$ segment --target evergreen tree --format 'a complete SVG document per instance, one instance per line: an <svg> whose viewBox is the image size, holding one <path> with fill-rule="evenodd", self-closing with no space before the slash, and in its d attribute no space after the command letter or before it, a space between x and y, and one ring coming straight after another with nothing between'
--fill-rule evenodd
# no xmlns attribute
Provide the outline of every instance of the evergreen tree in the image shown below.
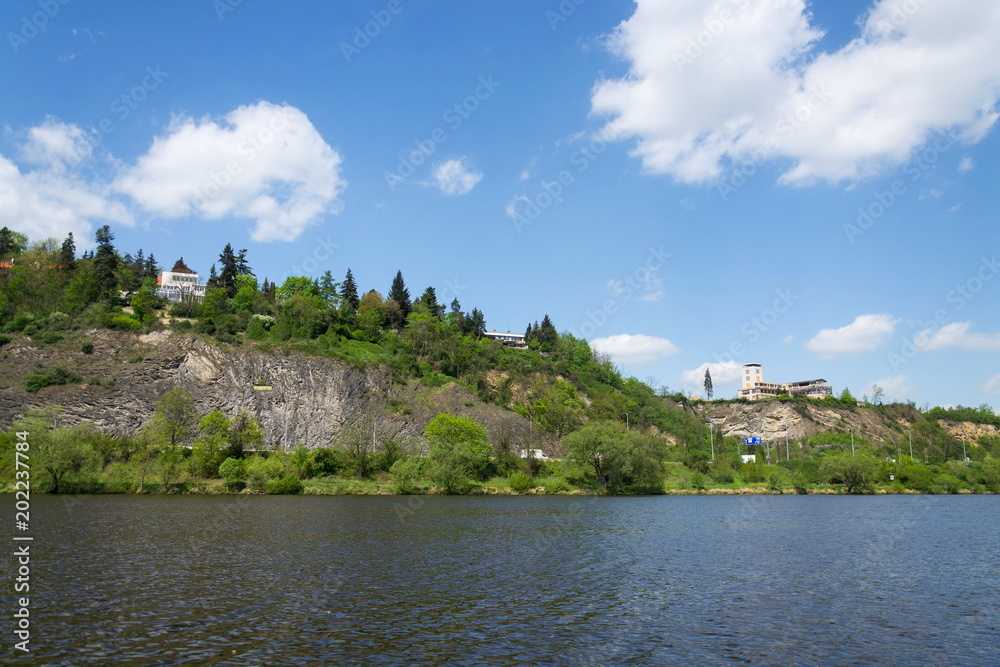
<svg viewBox="0 0 1000 667"><path fill-rule="evenodd" d="M340 295L344 302L348 305L352 312L356 312L360 301L356 284L350 268L348 268L344 281L341 286Z"/></svg>
<svg viewBox="0 0 1000 667"><path fill-rule="evenodd" d="M558 334L549 316L546 314L543 319L541 325L535 327L535 337L541 346L542 350L548 352L553 350L558 341Z"/></svg>
<svg viewBox="0 0 1000 667"><path fill-rule="evenodd" d="M144 264L142 272L144 278L151 278L155 281L160 274L160 268L157 263L154 254L150 253Z"/></svg>
<svg viewBox="0 0 1000 667"><path fill-rule="evenodd" d="M338 291L338 284L333 280L331 272L327 269L318 281L318 293L330 307L336 307L339 298Z"/></svg>
<svg viewBox="0 0 1000 667"><path fill-rule="evenodd" d="M224 289L230 297L235 296L236 286L236 276L240 274L239 269L239 260L230 243L227 243L219 257L219 262L221 266L221 270L218 276L218 286Z"/></svg>
<svg viewBox="0 0 1000 667"><path fill-rule="evenodd" d="M704 387L706 396L708 400L712 400L714 395L713 384L710 372L710 370L707 366L706 368L704 380Z"/></svg>
<svg viewBox="0 0 1000 667"><path fill-rule="evenodd" d="M13 232L6 226L0 228L0 259L6 259L10 255L14 253L15 247Z"/></svg>
<svg viewBox="0 0 1000 667"><path fill-rule="evenodd" d="M213 264L210 269L210 273L207 282L207 287L219 287L219 277L216 268L215 264Z"/></svg>
<svg viewBox="0 0 1000 667"><path fill-rule="evenodd" d="M387 298L393 299L399 306L404 321L411 311L412 307L411 302L410 295L406 287L400 270L398 271L393 281Z"/></svg>
<svg viewBox="0 0 1000 667"><path fill-rule="evenodd" d="M246 258L247 249L241 249L236 258L236 269L237 275L247 275L254 276L253 272Z"/></svg>
<svg viewBox="0 0 1000 667"><path fill-rule="evenodd" d="M477 338L481 337L486 325L484 314L475 307L465 318L465 329L464 333L473 335Z"/></svg>
<svg viewBox="0 0 1000 667"><path fill-rule="evenodd" d="M440 319L444 311L444 307L438 304L435 290L432 286L428 286L418 301L427 307L429 313L435 318Z"/></svg>
<svg viewBox="0 0 1000 667"><path fill-rule="evenodd" d="M75 248L75 240L71 231L61 246L59 265L61 270L68 272L72 271L76 267Z"/></svg>
<svg viewBox="0 0 1000 667"><path fill-rule="evenodd" d="M456 297L450 304L449 324L460 332L464 332L465 324L464 326L465 316L461 309L461 305Z"/></svg>
<svg viewBox="0 0 1000 667"><path fill-rule="evenodd" d="M108 225L104 225L96 231L95 237L98 245L94 259L94 264L97 276L97 280L102 298L113 298L115 289L117 285L117 279L116 275L119 262L119 258L112 242L115 238Z"/></svg>

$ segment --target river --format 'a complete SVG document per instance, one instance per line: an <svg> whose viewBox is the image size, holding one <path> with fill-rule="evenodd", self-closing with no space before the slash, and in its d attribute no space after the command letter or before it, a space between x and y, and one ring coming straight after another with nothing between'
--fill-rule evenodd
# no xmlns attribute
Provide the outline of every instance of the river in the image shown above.
<svg viewBox="0 0 1000 667"><path fill-rule="evenodd" d="M1000 665L1000 497L968 496L669 496L632 498L546 497L120 496L34 496L32 502L30 654L14 650L12 586L5 588L1 659L6 664L127 665L215 664L220 665L594 665L617 664L656 665ZM8 577L14 574L14 556L6 556L0 566Z"/></svg>

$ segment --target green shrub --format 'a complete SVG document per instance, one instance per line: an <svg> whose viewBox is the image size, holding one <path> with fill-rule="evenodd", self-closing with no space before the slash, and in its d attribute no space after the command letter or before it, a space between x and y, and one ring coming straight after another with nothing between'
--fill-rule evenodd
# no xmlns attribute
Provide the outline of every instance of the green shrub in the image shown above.
<svg viewBox="0 0 1000 667"><path fill-rule="evenodd" d="M294 474L288 474L278 479L270 481L266 485L266 493L274 495L297 494L302 493L304 487L301 480Z"/></svg>
<svg viewBox="0 0 1000 667"><path fill-rule="evenodd" d="M1 347L8 344L12 340L10 336L5 334L0 334L0 347Z"/></svg>
<svg viewBox="0 0 1000 667"><path fill-rule="evenodd" d="M752 483L759 483L764 482L766 478L764 468L760 463L748 463L740 465L740 475L745 482Z"/></svg>
<svg viewBox="0 0 1000 667"><path fill-rule="evenodd" d="M714 469L710 474L711 479L720 484L730 484L734 482L735 477L733 471L728 468L723 468L719 469Z"/></svg>
<svg viewBox="0 0 1000 667"><path fill-rule="evenodd" d="M68 329L70 325L70 317L64 313L57 311L55 311L49 314L47 326L50 331L56 331Z"/></svg>
<svg viewBox="0 0 1000 667"><path fill-rule="evenodd" d="M107 313L101 316L100 321L101 325L106 328L121 331L134 331L141 328L141 323L137 320L124 314Z"/></svg>
<svg viewBox="0 0 1000 667"><path fill-rule="evenodd" d="M239 491L245 486L246 470L243 461L229 457L219 466L219 474L225 481L227 489L231 491Z"/></svg>
<svg viewBox="0 0 1000 667"><path fill-rule="evenodd" d="M536 486L535 479L526 473L519 471L512 474L508 477L507 482L511 489L519 493L524 493Z"/></svg>
<svg viewBox="0 0 1000 667"><path fill-rule="evenodd" d="M313 470L316 475L321 476L335 475L344 468L344 462L340 451L327 448L318 448L313 453Z"/></svg>
<svg viewBox="0 0 1000 667"><path fill-rule="evenodd" d="M787 481L785 475L779 471L773 471L768 476L767 481L769 490L774 491L781 491L785 488Z"/></svg>
<svg viewBox="0 0 1000 667"><path fill-rule="evenodd" d="M82 380L77 374L62 367L55 367L50 370L43 373L26 375L22 378L22 382L27 392L34 393L47 386L71 384L72 383L78 383Z"/></svg>
<svg viewBox="0 0 1000 667"><path fill-rule="evenodd" d="M794 471L791 476L790 481L793 488L797 494L807 494L809 481L807 475L801 471Z"/></svg>
<svg viewBox="0 0 1000 667"><path fill-rule="evenodd" d="M696 470L689 479L690 487L696 490L705 490L707 486L707 479L706 475Z"/></svg>
<svg viewBox="0 0 1000 667"><path fill-rule="evenodd" d="M63 336L53 331L45 331L37 338L41 343L45 345L53 345L59 342L63 339Z"/></svg>
<svg viewBox="0 0 1000 667"><path fill-rule="evenodd" d="M92 354L94 350L94 344L90 341L84 341L81 345L80 349L82 353L87 354Z"/></svg>
<svg viewBox="0 0 1000 667"><path fill-rule="evenodd" d="M397 460L390 466L389 473L394 491L400 494L412 494L416 489L416 482L422 474L422 460L414 457Z"/></svg>
<svg viewBox="0 0 1000 667"><path fill-rule="evenodd" d="M554 494L563 493L569 490L570 486L566 479L559 477L550 477L545 479L543 483L544 485L546 494Z"/></svg>

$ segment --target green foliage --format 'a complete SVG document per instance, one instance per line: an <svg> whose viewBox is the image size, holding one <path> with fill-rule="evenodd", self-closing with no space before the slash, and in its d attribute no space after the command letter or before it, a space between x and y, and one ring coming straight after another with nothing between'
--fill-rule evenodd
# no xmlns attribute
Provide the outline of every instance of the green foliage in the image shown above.
<svg viewBox="0 0 1000 667"><path fill-rule="evenodd" d="M43 373L25 375L22 380L25 390L31 393L34 393L45 387L59 385L73 384L81 382L81 378L74 372L61 367L55 367Z"/></svg>
<svg viewBox="0 0 1000 667"><path fill-rule="evenodd" d="M954 408L935 407L925 413L926 418L937 420L943 420L961 422L969 422L977 424L988 424L1000 428L1000 415L995 414L991 406L986 403L977 408L967 407L960 405Z"/></svg>
<svg viewBox="0 0 1000 667"><path fill-rule="evenodd" d="M396 493L406 495L414 493L417 490L416 483L423 473L423 463L422 459L415 457L409 457L395 461L389 469L389 473L393 488Z"/></svg>
<svg viewBox="0 0 1000 667"><path fill-rule="evenodd" d="M549 477L544 479L543 483L546 494L556 494L563 493L569 490L570 487L568 481L562 477Z"/></svg>
<svg viewBox="0 0 1000 667"><path fill-rule="evenodd" d="M85 354L92 354L94 350L94 344L90 341L84 341L80 347L81 352Z"/></svg>
<svg viewBox="0 0 1000 667"><path fill-rule="evenodd" d="M195 474L207 478L216 478L219 474L219 467L227 455L227 448L230 438L231 423L221 411L216 410L209 413L198 422L199 435L195 439L192 454L192 469Z"/></svg>
<svg viewBox="0 0 1000 667"><path fill-rule="evenodd" d="M291 457L291 463L294 470L294 474L301 480L310 478L313 474L313 453L300 443L296 447L293 451Z"/></svg>
<svg viewBox="0 0 1000 667"><path fill-rule="evenodd" d="M228 490L233 491L238 491L243 487L247 472L243 461L235 458L229 457L219 466L219 474L225 481Z"/></svg>
<svg viewBox="0 0 1000 667"><path fill-rule="evenodd" d="M339 451L326 448L319 448L314 451L313 456L313 467L314 473L320 476L324 476L335 475L345 467L345 463L342 458Z"/></svg>
<svg viewBox="0 0 1000 667"><path fill-rule="evenodd" d="M455 493L470 486L466 482L470 479L486 480L489 474L491 447L488 440L487 429L471 420L443 413L430 420L424 432L430 447L430 458L434 466L431 477L438 484L444 487L448 493Z"/></svg>
<svg viewBox="0 0 1000 667"><path fill-rule="evenodd" d="M845 453L839 455L824 457L820 467L820 472L829 482L843 484L847 493L857 493L870 492L878 479L880 472L880 462L871 455L859 453L855 455Z"/></svg>
<svg viewBox="0 0 1000 667"><path fill-rule="evenodd" d="M666 445L661 439L632 430L627 430L618 422L599 422L593 421L563 438L570 459L592 469L599 490L614 494L641 493L661 493L663 486L662 461L666 453Z"/></svg>
<svg viewBox="0 0 1000 667"><path fill-rule="evenodd" d="M519 471L509 475L507 482L511 489L518 493L524 493L531 489L535 488L536 482L534 478L526 473Z"/></svg>
<svg viewBox="0 0 1000 667"><path fill-rule="evenodd" d="M295 474L289 473L281 477L270 481L266 483L266 492L273 495L300 494L304 488L302 481Z"/></svg>

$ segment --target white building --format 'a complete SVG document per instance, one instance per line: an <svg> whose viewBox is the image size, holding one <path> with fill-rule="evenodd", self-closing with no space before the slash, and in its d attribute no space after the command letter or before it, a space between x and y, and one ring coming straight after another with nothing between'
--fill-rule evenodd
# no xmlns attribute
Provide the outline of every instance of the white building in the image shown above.
<svg viewBox="0 0 1000 667"><path fill-rule="evenodd" d="M199 283L199 275L185 265L181 257L170 271L164 271L157 279L157 295L173 302L180 302L187 296L199 301L203 298L207 285Z"/></svg>
<svg viewBox="0 0 1000 667"><path fill-rule="evenodd" d="M738 392L738 397L753 400L776 397L782 394L786 394L790 396L806 396L812 398L823 398L832 394L832 387L823 379L785 383L774 383L764 382L762 378L762 365L758 363L747 363L743 365L741 381L741 387Z"/></svg>
<svg viewBox="0 0 1000 667"><path fill-rule="evenodd" d="M495 330L491 332L484 332L483 336L499 341L502 344L509 347L524 349L528 347L523 334L514 334L509 331L505 333L500 333Z"/></svg>

